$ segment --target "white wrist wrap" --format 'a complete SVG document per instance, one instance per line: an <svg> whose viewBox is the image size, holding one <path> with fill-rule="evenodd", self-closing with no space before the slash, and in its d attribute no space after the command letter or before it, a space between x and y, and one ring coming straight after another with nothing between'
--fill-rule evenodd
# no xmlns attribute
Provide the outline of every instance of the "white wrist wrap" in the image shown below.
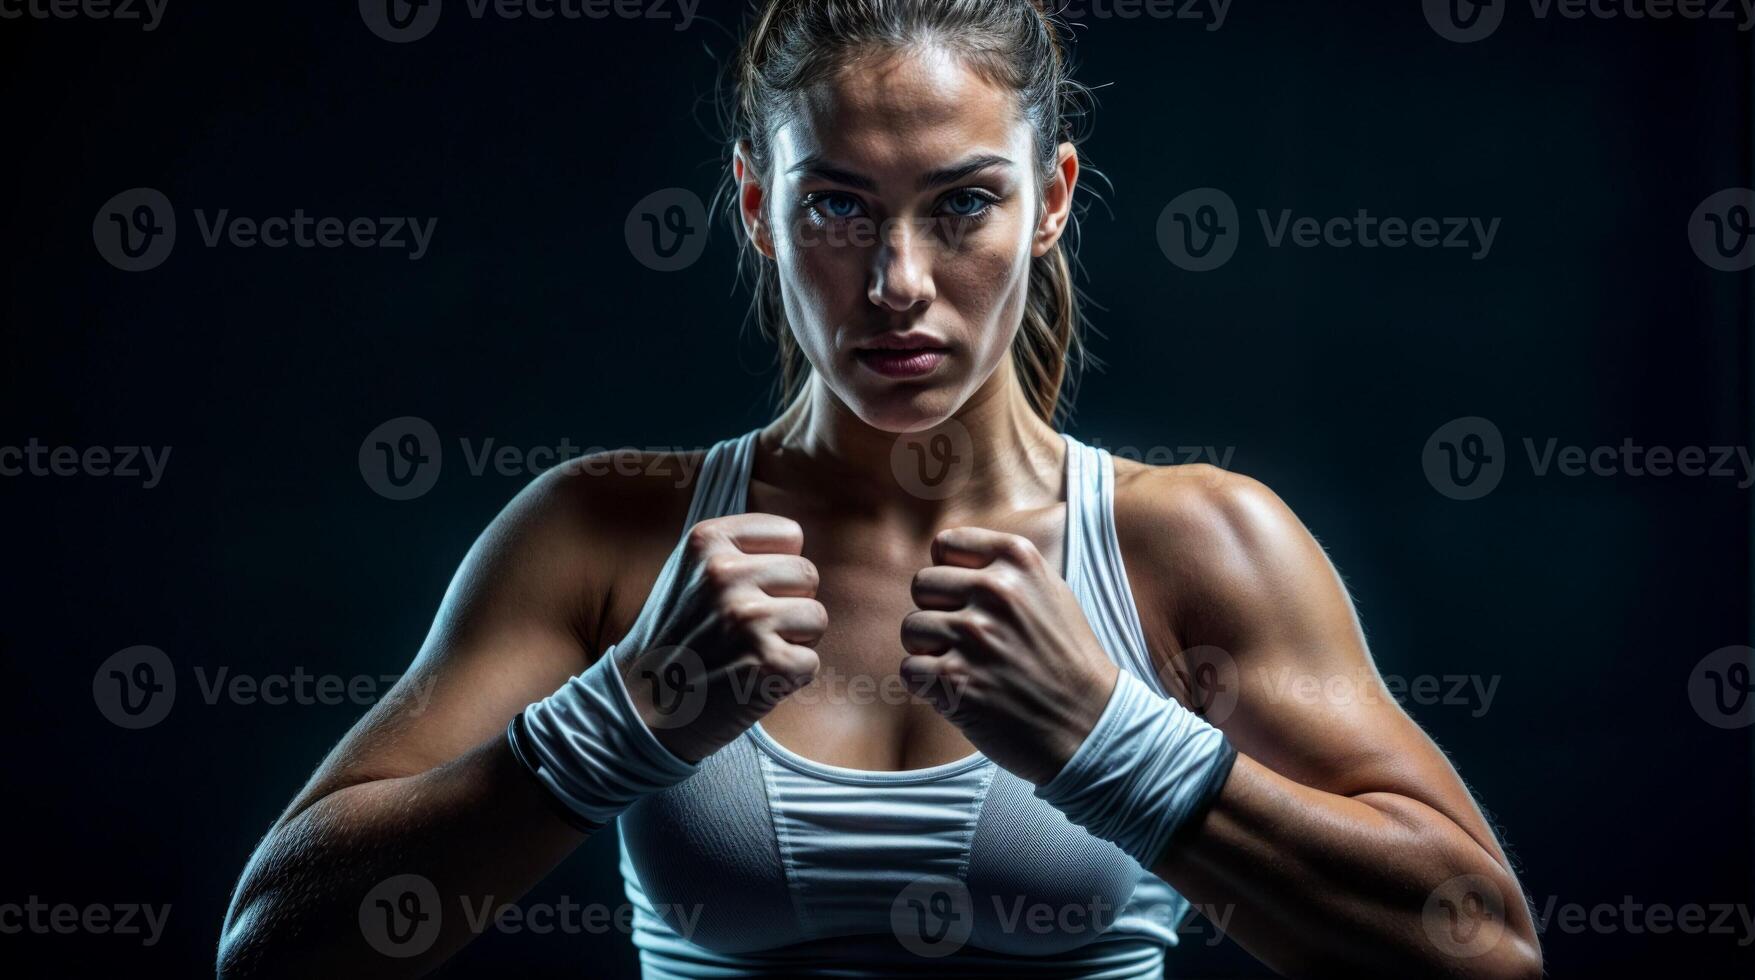
<svg viewBox="0 0 1755 980"><path fill-rule="evenodd" d="M1235 760L1236 751L1222 732L1176 701L1160 697L1126 669L1121 669L1109 702L1092 731L1059 773L1034 791L1035 796L1050 803L1091 834L1115 843L1148 870L1159 860L1174 833L1206 808L1218 794Z"/></svg>
<svg viewBox="0 0 1755 980"><path fill-rule="evenodd" d="M589 667L546 698L531 704L508 725L507 736L516 757L564 808L564 814L576 828L589 832L605 825L640 798L683 781L701 766L684 761L662 745L639 715L627 691L612 648Z"/></svg>

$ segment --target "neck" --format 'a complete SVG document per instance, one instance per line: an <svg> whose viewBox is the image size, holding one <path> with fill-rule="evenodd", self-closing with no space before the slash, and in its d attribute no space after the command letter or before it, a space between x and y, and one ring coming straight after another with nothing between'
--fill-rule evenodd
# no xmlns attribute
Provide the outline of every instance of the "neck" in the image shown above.
<svg viewBox="0 0 1755 980"><path fill-rule="evenodd" d="M980 388L946 421L915 433L893 433L868 425L813 373L797 398L758 437L758 452L774 460L769 481L818 499L833 499L837 510L902 515L927 527L954 526L962 517L997 511L1011 512L1047 505L1061 498L1065 447L1060 434L1033 411L1007 357Z"/></svg>

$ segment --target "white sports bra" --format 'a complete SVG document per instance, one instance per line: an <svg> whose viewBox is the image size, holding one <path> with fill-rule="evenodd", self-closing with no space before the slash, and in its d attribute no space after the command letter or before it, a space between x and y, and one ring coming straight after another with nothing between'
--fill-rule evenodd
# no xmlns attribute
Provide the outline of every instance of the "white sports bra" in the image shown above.
<svg viewBox="0 0 1755 980"><path fill-rule="evenodd" d="M772 975L894 977L938 974L1157 979L1190 902L1112 843L1093 836L1033 794L1034 786L979 753L925 769L877 772L813 762L780 745L758 725L710 756L685 781L641 799L618 816L619 866L634 914L634 938L646 980ZM1110 658L1168 698L1151 664L1114 532L1112 455L1063 433L1067 447L1065 577ZM702 520L746 511L754 431L714 444L703 461L685 529ZM672 599L682 552L681 536L618 650L640 650Z"/></svg>

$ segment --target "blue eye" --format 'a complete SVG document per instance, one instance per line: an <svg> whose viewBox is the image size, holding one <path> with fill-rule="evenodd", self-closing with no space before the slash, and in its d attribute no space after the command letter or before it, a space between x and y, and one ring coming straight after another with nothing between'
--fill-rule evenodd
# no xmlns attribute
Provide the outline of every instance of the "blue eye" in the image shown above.
<svg viewBox="0 0 1755 980"><path fill-rule="evenodd" d="M945 200L954 218L980 218L995 203L994 199L984 194L968 189L964 189L956 192Z"/></svg>
<svg viewBox="0 0 1755 980"><path fill-rule="evenodd" d="M836 192L827 192L810 196L806 207L829 220L844 220L857 216L859 209L859 201L850 195Z"/></svg>

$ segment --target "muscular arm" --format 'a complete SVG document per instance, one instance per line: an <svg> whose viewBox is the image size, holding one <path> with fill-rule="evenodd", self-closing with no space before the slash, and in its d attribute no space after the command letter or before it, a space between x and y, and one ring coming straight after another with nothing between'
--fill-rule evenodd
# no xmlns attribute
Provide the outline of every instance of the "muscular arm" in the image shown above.
<svg viewBox="0 0 1755 980"><path fill-rule="evenodd" d="M1184 704L1201 706L1240 751L1225 788L1200 822L1183 830L1152 869L1198 906L1225 909L1228 935L1270 967L1289 976L1540 978L1542 956L1520 884L1486 821L1447 758L1392 698L1376 671L1346 590L1320 546L1278 498L1255 481L1207 467L1137 472L1117 502L1119 527L1132 530L1122 543L1159 673Z"/></svg>
<svg viewBox="0 0 1755 980"><path fill-rule="evenodd" d="M535 481L497 517L468 554L448 590L427 640L408 672L342 739L260 843L241 877L228 912L219 947L219 974L228 977L347 975L399 976L425 973L472 938L457 900L503 903L519 898L586 836L562 821L540 788L512 757L502 733L515 713L548 694L591 663L607 571L592 559L593 519L581 496L580 477L552 471ZM432 882L443 909L438 937L419 955L391 958L367 943L361 903L379 882L398 875L418 875ZM427 945L425 935L397 953Z"/></svg>

